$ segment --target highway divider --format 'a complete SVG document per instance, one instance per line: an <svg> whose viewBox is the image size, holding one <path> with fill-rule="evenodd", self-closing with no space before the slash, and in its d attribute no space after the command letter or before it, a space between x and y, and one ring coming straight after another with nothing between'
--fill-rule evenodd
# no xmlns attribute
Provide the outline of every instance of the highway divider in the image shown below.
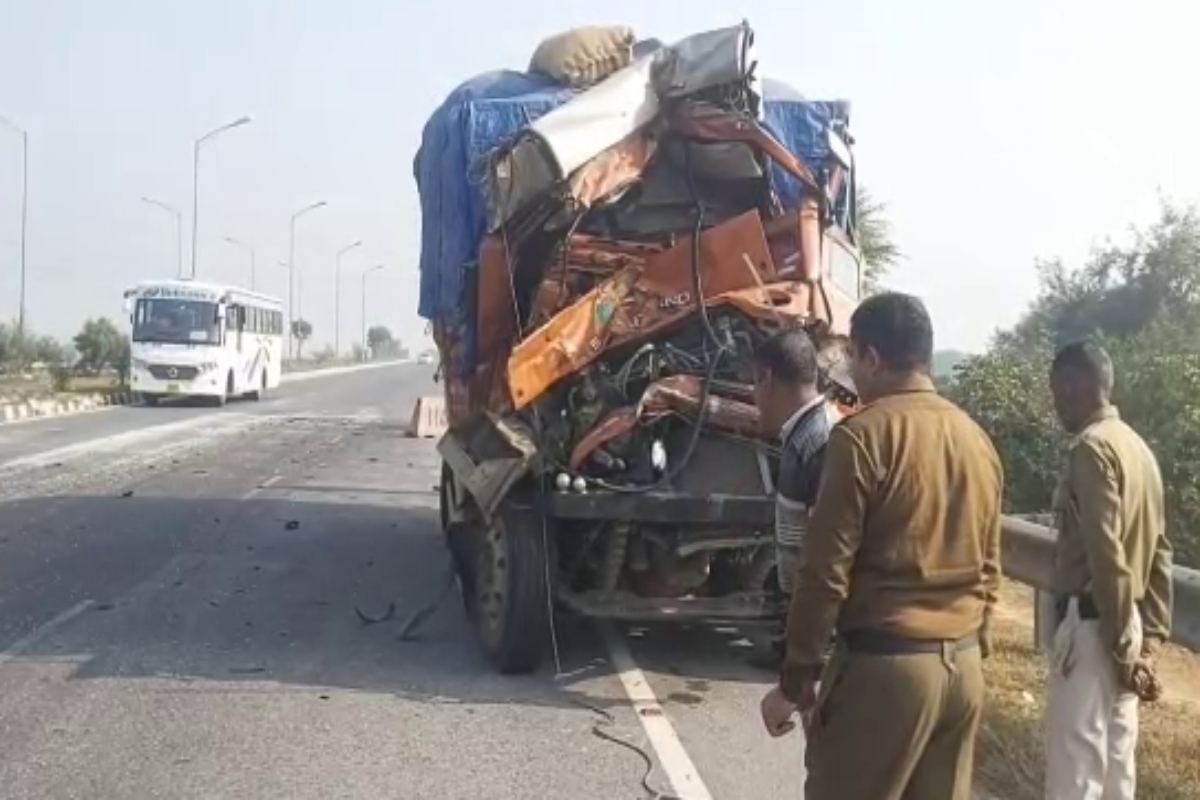
<svg viewBox="0 0 1200 800"><path fill-rule="evenodd" d="M30 419L88 412L104 408L129 404L134 401L132 393L127 391L117 391L54 397L26 399L20 401L0 404L0 424Z"/></svg>

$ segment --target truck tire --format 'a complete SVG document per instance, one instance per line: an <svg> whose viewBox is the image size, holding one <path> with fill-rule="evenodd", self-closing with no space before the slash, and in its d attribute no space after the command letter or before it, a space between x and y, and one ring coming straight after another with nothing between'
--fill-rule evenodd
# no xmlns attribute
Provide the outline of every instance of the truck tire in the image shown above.
<svg viewBox="0 0 1200 800"><path fill-rule="evenodd" d="M476 560L469 609L482 649L497 671L505 675L530 673L537 669L543 656L548 633L549 620L542 523L539 514L532 509L523 509L505 503L495 515L490 527L481 530L477 540Z"/></svg>

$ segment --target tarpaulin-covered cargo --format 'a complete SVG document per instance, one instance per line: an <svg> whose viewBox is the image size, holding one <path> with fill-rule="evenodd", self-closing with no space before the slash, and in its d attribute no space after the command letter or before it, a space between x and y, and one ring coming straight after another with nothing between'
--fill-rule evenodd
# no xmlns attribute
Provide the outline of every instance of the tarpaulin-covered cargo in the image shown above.
<svg viewBox="0 0 1200 800"><path fill-rule="evenodd" d="M554 84L541 75L504 70L477 76L457 87L427 121L414 165L421 206L420 316L458 328L464 344L463 359L456 371L473 370L477 333L470 320L462 319L463 271L474 269L486 230L487 206L484 194L483 159L533 122L579 95L581 91ZM768 78L763 80L763 124L787 149L808 163L821 163L830 156L826 131L848 126L850 106L847 100L811 101L786 84ZM802 195L801 184L776 163L770 169L771 183L786 209L797 209Z"/></svg>

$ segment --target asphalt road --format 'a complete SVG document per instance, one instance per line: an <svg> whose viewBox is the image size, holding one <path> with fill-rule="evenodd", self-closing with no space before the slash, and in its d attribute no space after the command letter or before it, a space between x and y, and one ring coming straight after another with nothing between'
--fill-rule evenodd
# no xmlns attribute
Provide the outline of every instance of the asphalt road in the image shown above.
<svg viewBox="0 0 1200 800"><path fill-rule="evenodd" d="M640 748L654 761L650 785L691 798L800 798L803 773L801 739L770 741L758 726L757 705L768 677L744 665L746 638L736 630L661 628L615 631L573 627L559 631L561 665L524 678L499 678L483 663L453 594L409 642L396 636L406 616L443 590L446 556L435 526L437 458L431 442L404 435L414 397L436 391L430 367L403 365L286 385L261 403L236 403L224 408L127 408L0 427L0 798L299 798L571 798L603 800L643 798L640 755L598 736L595 728ZM398 611L393 621L364 626L354 610L379 614L393 601Z"/></svg>

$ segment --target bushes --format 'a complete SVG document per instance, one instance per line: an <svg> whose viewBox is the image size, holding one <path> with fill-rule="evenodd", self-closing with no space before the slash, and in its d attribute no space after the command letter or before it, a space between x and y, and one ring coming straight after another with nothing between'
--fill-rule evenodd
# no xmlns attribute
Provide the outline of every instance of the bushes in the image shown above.
<svg viewBox="0 0 1200 800"><path fill-rule="evenodd" d="M1137 232L1132 246L1100 249L1080 268L1071 272L1058 263L1042 266L1042 292L1014 329L998 334L989 352L958 364L946 392L977 419L992 436L1005 463L1008 511L1015 513L1037 513L1047 511L1067 441L1054 418L1048 390L1048 366L1055 347L1089 335L1109 349L1117 373L1114 400L1126 420L1144 436L1157 455L1164 480L1169 530L1176 549L1176 563L1200 566L1200 366L1200 219L1194 209L1164 205L1160 220L1148 230Z"/></svg>
<svg viewBox="0 0 1200 800"><path fill-rule="evenodd" d="M0 374L21 374L32 370L47 377L55 392L70 391L73 377L81 373L94 375L109 370L116 372L122 384L128 381L130 362L130 341L109 319L97 318L86 321L70 345L49 336L40 336L27 332L23 335L18 333L15 325L0 323Z"/></svg>

